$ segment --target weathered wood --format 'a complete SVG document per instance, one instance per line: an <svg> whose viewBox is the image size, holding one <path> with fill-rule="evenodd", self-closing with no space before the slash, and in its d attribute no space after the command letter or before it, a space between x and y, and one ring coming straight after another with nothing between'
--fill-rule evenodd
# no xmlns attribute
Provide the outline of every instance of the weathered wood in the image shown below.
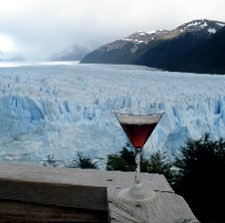
<svg viewBox="0 0 225 223"><path fill-rule="evenodd" d="M8 165L2 164L0 167L0 222L83 222L108 222L107 187L98 184L98 185L85 184L76 180L77 175L75 170L60 168L59 169L29 165Z"/></svg>
<svg viewBox="0 0 225 223"><path fill-rule="evenodd" d="M107 194L106 187L87 186L79 185L70 185L55 183L32 182L28 182L17 180L12 180L2 179L0 182L0 198L2 199L27 202L42 204L45 204L58 206L78 208L82 208L96 210L102 210L107 211Z"/></svg>
<svg viewBox="0 0 225 223"><path fill-rule="evenodd" d="M155 174L141 173L141 178L144 183L155 191L156 197L150 202L145 202L141 204L128 204L118 199L118 194L121 189L126 188L133 182L134 176L133 172L108 171L98 170L88 170L61 168L55 168L30 165L0 164L0 219L6 220L12 218L17 219L12 222L21 222L21 215L25 221L27 216L35 222L44 219L43 222L79 222L82 218L84 222L140 223L184 223L195 223L199 222L194 215L185 200L179 195L175 194L163 175ZM37 219L39 215L44 218ZM62 219L55 217L62 216Z"/></svg>
<svg viewBox="0 0 225 223"><path fill-rule="evenodd" d="M61 207L50 205L43 205L31 203L19 202L14 201L0 200L0 223L4 222L11 223L15 223L13 222L20 223L49 223L59 222L68 223L91 223L108 222L108 216L105 211L101 211L86 209L75 208Z"/></svg>

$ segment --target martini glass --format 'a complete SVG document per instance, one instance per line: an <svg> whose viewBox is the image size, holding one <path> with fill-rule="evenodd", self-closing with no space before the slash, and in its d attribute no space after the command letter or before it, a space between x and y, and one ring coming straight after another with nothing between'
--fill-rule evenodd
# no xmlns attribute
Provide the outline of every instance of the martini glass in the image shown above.
<svg viewBox="0 0 225 223"><path fill-rule="evenodd" d="M149 185L145 184L141 181L140 174L140 169L141 153L144 145L157 125L164 112L165 111L157 108L146 109L148 108L139 108L135 109L131 108L124 108L114 112L115 115L121 126L126 134L134 149L136 153L135 161L137 166L135 171L135 175L133 184L128 188L121 190L118 195L119 199L120 199L126 202L133 203L146 201L151 200L155 197L155 193Z"/></svg>

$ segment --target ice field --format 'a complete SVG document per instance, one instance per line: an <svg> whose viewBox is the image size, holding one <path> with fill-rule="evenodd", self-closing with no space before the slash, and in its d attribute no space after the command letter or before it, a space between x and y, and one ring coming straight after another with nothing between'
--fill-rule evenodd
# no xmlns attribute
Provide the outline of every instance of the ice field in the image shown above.
<svg viewBox="0 0 225 223"><path fill-rule="evenodd" d="M178 73L154 70L146 67L126 65L79 64L78 62L12 63L1 63L0 65L0 162L30 162L41 163L47 156L52 155L54 159L66 162L76 158L78 151L95 159L106 158L108 154L116 153L126 144L127 139L113 113L115 108L132 106L147 107L157 106L164 109L165 113L144 147L144 152L146 156L150 153L157 150L164 150L175 154L188 137L196 139L208 132L216 138L221 137L225 138L225 76L217 75Z"/></svg>

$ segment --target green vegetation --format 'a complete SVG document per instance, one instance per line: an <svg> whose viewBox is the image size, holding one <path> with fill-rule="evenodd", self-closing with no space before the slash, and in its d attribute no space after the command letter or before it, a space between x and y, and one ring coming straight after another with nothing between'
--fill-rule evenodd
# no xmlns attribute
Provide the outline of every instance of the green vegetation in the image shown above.
<svg viewBox="0 0 225 223"><path fill-rule="evenodd" d="M72 168L90 169L98 169L98 161L93 161L90 157L86 156L85 157L82 153L78 152L77 155L77 159L75 159L70 163L66 165L64 163L65 167ZM55 160L53 155L48 155L46 160L43 161L43 166L49 166L56 167L60 165L60 162L62 167L62 160Z"/></svg>
<svg viewBox="0 0 225 223"><path fill-rule="evenodd" d="M180 152L181 152L180 156L176 157L174 164L179 170L176 176L176 184L174 185L174 189L178 194L182 195L190 206L192 210L197 217L202 223L205 222L210 223L208 222L218 223L225 222L224 209L223 205L221 205L225 199L225 183L223 178L225 174L225 142L223 139L215 140L211 138L209 134L205 134L203 137L197 140L188 139L186 143L185 147L181 148Z"/></svg>
<svg viewBox="0 0 225 223"><path fill-rule="evenodd" d="M173 157L173 161L164 152L158 151L154 153L147 159L142 157L141 162L141 172L158 173L164 175L176 193L182 196L187 202L195 215L201 223L218 223L225 222L224 209L222 204L225 199L225 183L223 178L225 175L225 139L214 140L209 134L205 134L203 137L197 140L189 139L186 141L185 146L180 149L180 153L175 157ZM128 142L118 154L112 154L107 157L106 169L109 171L113 170L128 171L135 171L136 167L134 150ZM97 163L87 156L77 153L77 159L68 167L73 168L88 168L97 169ZM47 166L52 166L56 167L57 163L52 155L49 155L42 165Z"/></svg>
<svg viewBox="0 0 225 223"><path fill-rule="evenodd" d="M127 145L124 147L122 149L119 153L120 154L114 154L108 155L108 157L106 165L106 169L110 171L113 170L130 171L134 171L136 167L135 158L135 153L132 149L128 148L130 147L130 144L128 142Z"/></svg>
<svg viewBox="0 0 225 223"><path fill-rule="evenodd" d="M141 172L157 173L162 174L166 177L168 181L177 194L181 195L186 200L196 217L203 223L218 223L225 222L224 209L223 205L221 205L225 199L225 183L223 179L225 175L225 139L214 140L209 134L205 134L203 137L197 140L189 139L186 141L185 146L180 149L179 155L175 157L173 161L168 158L167 154L159 151L152 154L149 159L142 158L141 165ZM128 144L117 154L108 155L107 170L111 170L134 171L136 166L134 160L135 154Z"/></svg>
<svg viewBox="0 0 225 223"><path fill-rule="evenodd" d="M73 165L71 167L75 168L88 169L95 169L99 168L97 166L98 161L93 161L90 157L86 156L85 157L82 153L78 152L77 157L76 161L75 159Z"/></svg>
<svg viewBox="0 0 225 223"><path fill-rule="evenodd" d="M157 173L162 174L164 175L171 184L173 184L174 174L174 170L172 170L172 162L167 158L166 153L160 152L162 151L157 151L150 156L149 160L142 157L141 162L141 172ZM134 151L131 147L129 143L126 143L128 144L124 147L123 147L119 154L114 154L108 155L108 159L106 165L106 169L110 171L111 170L131 171L135 171L136 167L135 159L135 155L136 155Z"/></svg>
<svg viewBox="0 0 225 223"><path fill-rule="evenodd" d="M172 185L174 184L175 171L173 167L173 163L171 159L170 160L165 152L157 151L151 155L149 159L150 160L146 160L146 169L142 169L146 171L146 172L153 173L163 174L166 178L168 182Z"/></svg>
<svg viewBox="0 0 225 223"><path fill-rule="evenodd" d="M57 163L55 159L54 161L54 156L52 155L48 155L47 158L48 159L43 161L43 166L49 166L56 167L57 165Z"/></svg>

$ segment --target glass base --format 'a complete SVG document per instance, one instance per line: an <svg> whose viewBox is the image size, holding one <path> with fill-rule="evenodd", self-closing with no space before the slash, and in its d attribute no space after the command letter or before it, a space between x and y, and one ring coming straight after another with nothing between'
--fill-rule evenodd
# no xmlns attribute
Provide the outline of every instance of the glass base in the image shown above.
<svg viewBox="0 0 225 223"><path fill-rule="evenodd" d="M121 190L118 194L118 198L122 201L129 203L139 203L153 200L154 199L156 195L154 191L149 186L145 185L142 183L134 183L131 187L124 189Z"/></svg>

